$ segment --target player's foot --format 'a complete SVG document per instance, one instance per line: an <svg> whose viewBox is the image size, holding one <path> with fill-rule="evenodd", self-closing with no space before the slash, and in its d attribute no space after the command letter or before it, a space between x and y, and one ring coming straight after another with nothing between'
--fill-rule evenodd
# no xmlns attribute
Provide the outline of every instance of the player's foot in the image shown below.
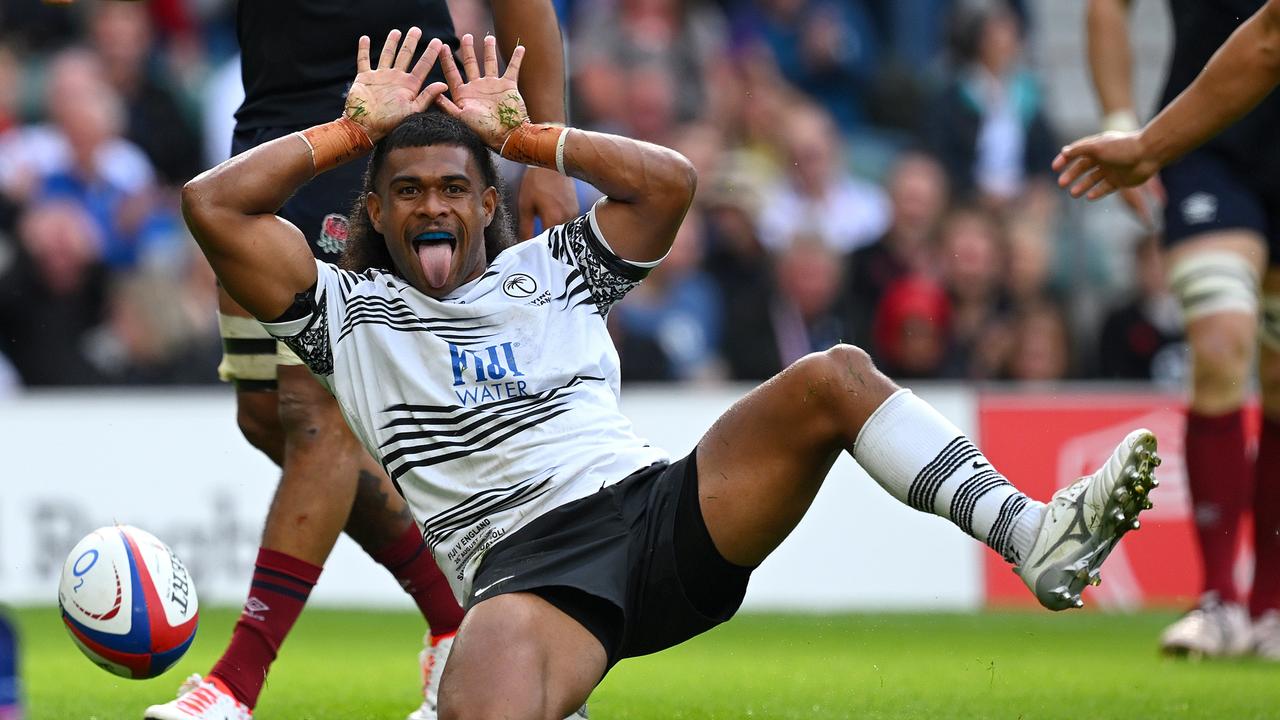
<svg viewBox="0 0 1280 720"><path fill-rule="evenodd" d="M1254 654L1261 659L1272 661L1280 661L1280 610L1273 609L1266 612L1254 622L1252 636Z"/></svg>
<svg viewBox="0 0 1280 720"><path fill-rule="evenodd" d="M1147 493L1158 484L1153 473L1160 460L1156 454L1156 438L1149 430L1141 429L1128 434L1106 463L1094 473L1055 493L1045 510L1043 521L1032 546L1025 559L1015 570L1043 606L1054 611L1082 607L1081 593L1086 584L1100 584L1099 568L1126 531L1139 527L1138 513L1152 506Z"/></svg>
<svg viewBox="0 0 1280 720"><path fill-rule="evenodd" d="M1219 657L1235 657L1245 654L1251 646L1252 628L1247 610L1240 604L1232 602L1222 602L1216 592L1206 592L1196 606L1171 625L1161 634L1160 649L1166 655L1196 659Z"/></svg>
<svg viewBox="0 0 1280 720"><path fill-rule="evenodd" d="M424 648L419 655L419 663L422 681L423 701L420 707L408 716L407 720L437 720L438 692L444 666L452 647L453 641L456 633L450 633L437 638L427 634L424 638Z"/></svg>
<svg viewBox="0 0 1280 720"><path fill-rule="evenodd" d="M423 682L423 704L408 716L407 720L438 720L438 692L445 662L450 654L455 634L451 633L439 638L432 638L429 633L424 639L425 646L418 656ZM588 720L587 704L585 704L565 720Z"/></svg>
<svg viewBox="0 0 1280 720"><path fill-rule="evenodd" d="M177 700L147 708L144 715L145 720L252 720L252 710L233 696L225 685L216 678L202 679L200 675L194 673L179 688Z"/></svg>

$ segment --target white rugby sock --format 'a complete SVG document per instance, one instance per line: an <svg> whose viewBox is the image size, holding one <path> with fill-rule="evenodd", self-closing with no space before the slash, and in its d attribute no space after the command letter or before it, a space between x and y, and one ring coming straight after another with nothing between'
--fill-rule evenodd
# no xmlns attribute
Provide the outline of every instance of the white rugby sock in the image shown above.
<svg viewBox="0 0 1280 720"><path fill-rule="evenodd" d="M967 533L991 547L1009 562L1019 563L1032 546L1046 506L1023 495L998 472L963 433L937 411L905 388L892 395L872 414L859 433L852 452L854 459L883 487L895 497L914 508L947 518Z"/></svg>

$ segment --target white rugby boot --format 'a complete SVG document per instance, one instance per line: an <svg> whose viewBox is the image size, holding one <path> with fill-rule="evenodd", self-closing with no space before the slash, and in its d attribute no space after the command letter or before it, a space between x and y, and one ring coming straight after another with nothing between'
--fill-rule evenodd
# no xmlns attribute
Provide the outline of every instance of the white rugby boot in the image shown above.
<svg viewBox="0 0 1280 720"><path fill-rule="evenodd" d="M1212 591L1204 594L1197 606L1189 611L1165 630L1160 637L1160 650L1167 655L1196 659L1226 657L1237 657L1247 653L1253 643L1253 631L1247 609L1241 604L1221 601L1217 593Z"/></svg>
<svg viewBox="0 0 1280 720"><path fill-rule="evenodd" d="M1054 611L1082 607L1081 593L1086 584L1100 584L1099 568L1123 535L1139 526L1138 513L1153 506L1147 494L1158 484L1153 471L1161 462L1156 453L1157 440L1150 430L1140 429L1132 432L1121 442L1106 463L1094 473L1055 493L1045 509L1044 518L1029 552L1015 571L1043 606Z"/></svg>
<svg viewBox="0 0 1280 720"><path fill-rule="evenodd" d="M424 648L419 654L419 663L422 681L423 701L420 707L409 715L407 720L437 720L438 692L445 663L451 651L456 633L451 633L434 639L429 633L424 636Z"/></svg>
<svg viewBox="0 0 1280 720"><path fill-rule="evenodd" d="M1273 609L1266 612L1254 622L1252 636L1253 652L1258 658L1270 661L1280 661L1280 610Z"/></svg>
<svg viewBox="0 0 1280 720"><path fill-rule="evenodd" d="M456 632L452 633L435 640L429 633L424 638L424 649L418 654L423 683L423 704L408 716L407 720L438 720L438 692L444 667L451 650ZM588 720L587 705L585 704L565 720Z"/></svg>
<svg viewBox="0 0 1280 720"><path fill-rule="evenodd" d="M193 674L180 686L177 699L164 704L148 707L144 714L144 720L252 720L252 709L239 701L216 679L204 679L198 674Z"/></svg>

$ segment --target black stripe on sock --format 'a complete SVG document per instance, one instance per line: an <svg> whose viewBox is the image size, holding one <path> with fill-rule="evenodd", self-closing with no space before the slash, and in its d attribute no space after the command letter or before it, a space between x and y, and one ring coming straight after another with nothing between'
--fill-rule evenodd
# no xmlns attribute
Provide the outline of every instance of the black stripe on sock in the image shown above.
<svg viewBox="0 0 1280 720"><path fill-rule="evenodd" d="M269 591L287 597L292 598L305 603L308 597L308 593L299 592L281 585L256 580L251 583L251 588L256 588Z"/></svg>

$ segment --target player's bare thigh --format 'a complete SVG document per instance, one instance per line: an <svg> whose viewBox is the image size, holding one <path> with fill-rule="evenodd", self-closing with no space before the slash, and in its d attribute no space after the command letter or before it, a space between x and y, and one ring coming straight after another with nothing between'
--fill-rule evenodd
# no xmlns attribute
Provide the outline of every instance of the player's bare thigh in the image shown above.
<svg viewBox="0 0 1280 720"><path fill-rule="evenodd" d="M1257 336L1257 316L1247 312L1230 310L1202 315L1187 321L1187 335L1193 358L1192 409L1200 413L1214 415L1239 408L1250 386L1249 379ZM1178 243L1168 251L1168 266L1174 270L1197 254L1215 252L1229 252L1245 260L1260 279L1267 264L1267 252L1265 240L1255 232L1247 230L1230 230L1203 234Z"/></svg>
<svg viewBox="0 0 1280 720"><path fill-rule="evenodd" d="M483 601L469 610L458 632L441 681L439 700L439 717L443 720L507 718L511 720L557 720L568 716L581 706L606 672L606 652L596 637L573 619L538 596L528 593L509 593Z"/></svg>
<svg viewBox="0 0 1280 720"><path fill-rule="evenodd" d="M738 401L716 421L697 446L700 505L714 544L726 560L741 566L756 566L791 532L807 510L837 455L852 445L862 424L898 388L874 367L865 351L843 344L825 352L806 356Z"/></svg>

